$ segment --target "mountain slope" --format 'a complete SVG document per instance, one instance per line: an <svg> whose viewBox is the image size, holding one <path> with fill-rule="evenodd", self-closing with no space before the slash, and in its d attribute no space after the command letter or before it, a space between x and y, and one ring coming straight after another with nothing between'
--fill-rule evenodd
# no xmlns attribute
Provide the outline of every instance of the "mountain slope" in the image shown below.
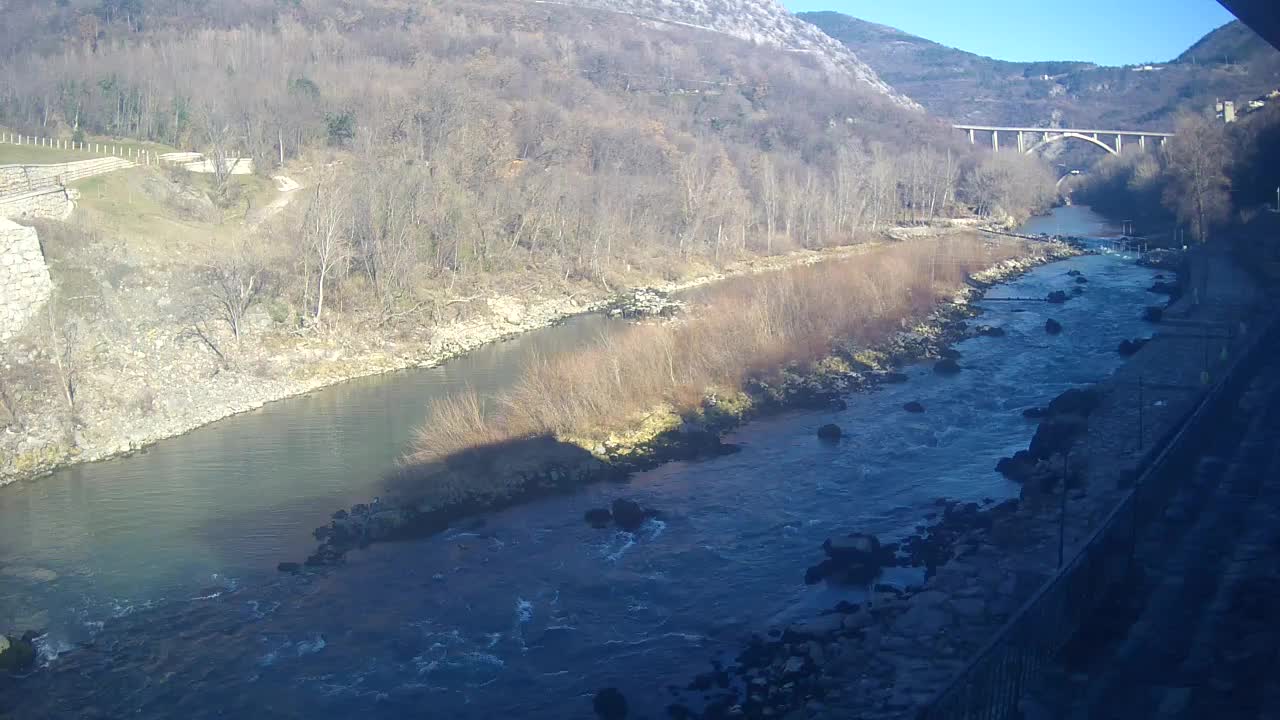
<svg viewBox="0 0 1280 720"><path fill-rule="evenodd" d="M848 76L875 89L902 106L918 108L917 104L887 83L847 46L789 12L775 0L568 0L553 3L546 0L532 0L541 4L563 4L612 11L647 20L679 24L722 33L751 42L779 47L792 52L811 54L830 71Z"/></svg>
<svg viewBox="0 0 1280 720"><path fill-rule="evenodd" d="M930 112L957 122L1010 125L1104 126L1108 128L1161 130L1171 128L1176 112L1190 108L1209 108L1218 98L1242 101L1280 87L1280 53L1239 22L1233 22L1212 32L1176 60L1164 65L1109 67L1077 62L1016 63L998 60L958 50L891 28L832 12L803 13L799 16L855 50L884 80L921 103Z"/></svg>

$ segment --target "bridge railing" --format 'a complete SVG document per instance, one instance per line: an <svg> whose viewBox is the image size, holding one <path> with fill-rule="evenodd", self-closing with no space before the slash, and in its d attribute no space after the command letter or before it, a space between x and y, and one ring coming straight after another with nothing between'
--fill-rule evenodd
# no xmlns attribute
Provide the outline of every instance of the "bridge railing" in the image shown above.
<svg viewBox="0 0 1280 720"><path fill-rule="evenodd" d="M1070 561L1041 587L934 700L918 712L918 720L1002 720L1022 717L1017 706L1026 684L1056 656L1118 584L1131 576L1139 530L1162 512L1175 489L1193 472L1198 449L1192 438L1209 428L1230 405L1227 401L1243 390L1265 354L1267 345L1275 341L1280 323L1274 321L1250 338L1219 382L1142 458L1134 485Z"/></svg>

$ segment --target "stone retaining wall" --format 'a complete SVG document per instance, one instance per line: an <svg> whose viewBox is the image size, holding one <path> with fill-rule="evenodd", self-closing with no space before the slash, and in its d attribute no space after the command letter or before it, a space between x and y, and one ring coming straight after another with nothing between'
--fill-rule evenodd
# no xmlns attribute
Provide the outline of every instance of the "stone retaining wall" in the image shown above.
<svg viewBox="0 0 1280 720"><path fill-rule="evenodd" d="M0 165L0 198L12 195L59 187L76 180L136 166L133 162L121 158L110 157L71 162L50 164Z"/></svg>
<svg viewBox="0 0 1280 720"><path fill-rule="evenodd" d="M6 341L22 330L41 309L52 293L52 283L35 229L18 225L0 216L0 342Z"/></svg>
<svg viewBox="0 0 1280 720"><path fill-rule="evenodd" d="M0 196L0 218L39 218L59 220L66 220L74 209L74 201L78 196L78 191L61 187L55 187L37 191L6 196Z"/></svg>

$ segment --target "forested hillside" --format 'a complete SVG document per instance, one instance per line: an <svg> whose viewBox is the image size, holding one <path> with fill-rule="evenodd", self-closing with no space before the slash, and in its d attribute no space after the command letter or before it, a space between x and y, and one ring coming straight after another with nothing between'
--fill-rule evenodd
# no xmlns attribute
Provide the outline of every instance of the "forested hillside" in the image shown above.
<svg viewBox="0 0 1280 720"><path fill-rule="evenodd" d="M233 147L266 168L320 149L340 152L343 165L316 190L355 203L339 218L359 253L383 254L388 237L410 242L412 258L363 258L366 265L384 265L377 282L408 283L422 263L434 274L519 269L536 260L570 276L600 277L611 262L642 263L656 254L713 256L847 241L860 231L952 212L962 174L974 161L953 151L944 127L863 82L833 83L827 64L815 58L676 25L652 26L625 14L527 2L351 3L321 0L281 5L241 0L195 5L190 16L175 14L184 4L112 1L48 11L22 44L11 38L0 88L0 122L34 133L64 137L83 131L166 142L184 148ZM1018 210L1024 203L974 197L970 204Z"/></svg>
<svg viewBox="0 0 1280 720"><path fill-rule="evenodd" d="M1210 109L1218 98L1243 102L1280 87L1280 53L1237 20L1212 32L1181 56L1172 60L1152 59L1148 66L1108 67L1078 62L1051 62L1019 63L997 60L950 48L901 31L832 12L802 13L801 17L849 46L886 81L924 105L930 112L953 121L979 124L1117 128L1172 129L1177 112L1191 108Z"/></svg>
<svg viewBox="0 0 1280 720"><path fill-rule="evenodd" d="M9 423L44 423L12 457L59 458L77 445L119 443L121 435L155 437L154 416L181 430L225 412L193 402L238 397L232 406L367 372L444 355L523 326L524 309L538 302L595 301L621 288L709 275L731 262L880 238L889 227L973 214L1015 219L1052 200L1053 176L1035 159L973 151L948 128L858 72L853 55L805 51L805 27L770 2L734 2L735 15L702 16L706 3L666 3L662 22L647 3L598 7L522 1L278 0L75 0L9 2L0 39L0 127L65 140L83 135L149 141L219 157L250 156L258 175L197 178L176 170L141 168L79 184L82 200L69 221L41 223L40 236L52 268L56 296L48 319L32 329L9 389ZM460 344L441 339L441 328L494 319ZM179 400L165 394L177 376L204 388ZM303 186L294 194L273 191L272 174ZM75 393L68 392L59 367L74 367ZM743 38L747 28L770 29L768 38Z"/></svg>

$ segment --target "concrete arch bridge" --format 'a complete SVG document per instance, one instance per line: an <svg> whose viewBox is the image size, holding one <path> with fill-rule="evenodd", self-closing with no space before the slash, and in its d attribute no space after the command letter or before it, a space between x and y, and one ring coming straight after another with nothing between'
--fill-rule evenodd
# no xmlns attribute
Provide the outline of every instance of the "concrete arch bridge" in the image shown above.
<svg viewBox="0 0 1280 720"><path fill-rule="evenodd" d="M1007 127L968 125L953 125L955 129L967 132L971 144L976 144L979 134L989 134L993 152L1001 151L1001 136L1014 138L1018 152L1029 154L1034 153L1051 144L1068 140L1082 141L1097 146L1112 155L1122 155L1127 139L1130 146L1135 143L1144 150L1149 142L1163 145L1174 133L1146 131L1102 130L1055 128Z"/></svg>

